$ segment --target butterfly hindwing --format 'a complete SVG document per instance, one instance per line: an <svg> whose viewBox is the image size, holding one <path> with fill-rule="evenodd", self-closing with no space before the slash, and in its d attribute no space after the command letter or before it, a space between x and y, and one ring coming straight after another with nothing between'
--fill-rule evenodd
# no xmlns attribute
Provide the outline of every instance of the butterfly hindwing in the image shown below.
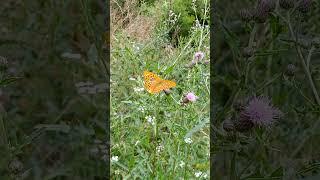
<svg viewBox="0 0 320 180"><path fill-rule="evenodd" d="M152 90L153 92L158 93L162 91L162 90L169 89L176 86L176 83L172 81L166 80L162 80L156 84L155 85Z"/></svg>

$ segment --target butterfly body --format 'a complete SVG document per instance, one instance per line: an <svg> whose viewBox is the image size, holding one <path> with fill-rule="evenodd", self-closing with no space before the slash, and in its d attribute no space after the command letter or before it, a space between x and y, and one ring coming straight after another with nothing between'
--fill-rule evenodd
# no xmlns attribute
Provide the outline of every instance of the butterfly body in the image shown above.
<svg viewBox="0 0 320 180"><path fill-rule="evenodd" d="M147 91L152 94L155 94L160 92L166 89L169 89L176 86L176 83L172 81L168 80L161 79L160 77L153 73L152 72L144 71L144 86Z"/></svg>

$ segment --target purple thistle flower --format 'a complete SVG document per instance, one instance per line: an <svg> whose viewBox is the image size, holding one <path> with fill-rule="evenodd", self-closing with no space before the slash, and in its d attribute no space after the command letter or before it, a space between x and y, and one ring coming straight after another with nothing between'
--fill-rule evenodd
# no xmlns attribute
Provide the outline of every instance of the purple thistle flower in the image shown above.
<svg viewBox="0 0 320 180"><path fill-rule="evenodd" d="M190 92L186 95L186 97L187 99L192 102L195 102L198 98L194 93Z"/></svg>
<svg viewBox="0 0 320 180"><path fill-rule="evenodd" d="M182 100L182 104L186 104L190 102L195 102L199 97L194 94L193 92L190 92L185 95L184 96Z"/></svg>
<svg viewBox="0 0 320 180"><path fill-rule="evenodd" d="M268 98L263 96L258 96L260 97L254 97L250 100L249 101L247 105L244 109L240 114L240 119L245 119L250 121L254 124L260 126L269 126L271 125L278 119L282 116L282 112L277 108L273 106Z"/></svg>
<svg viewBox="0 0 320 180"><path fill-rule="evenodd" d="M199 62L197 61L201 61L204 57L205 55L203 52L199 51L195 53L194 57L194 61Z"/></svg>

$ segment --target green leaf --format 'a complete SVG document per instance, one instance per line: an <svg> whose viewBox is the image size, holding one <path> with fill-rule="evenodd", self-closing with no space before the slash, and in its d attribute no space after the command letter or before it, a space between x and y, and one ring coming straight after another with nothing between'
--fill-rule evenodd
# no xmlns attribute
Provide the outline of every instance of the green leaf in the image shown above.
<svg viewBox="0 0 320 180"><path fill-rule="evenodd" d="M275 177L279 178L283 176L283 169L284 168L280 167L278 168L271 173L270 177L274 178Z"/></svg>
<svg viewBox="0 0 320 180"><path fill-rule="evenodd" d="M67 133L70 131L70 126L62 124L40 124L34 127L37 129L44 129L46 131L58 131L62 132Z"/></svg>
<svg viewBox="0 0 320 180"><path fill-rule="evenodd" d="M5 86L14 82L19 79L23 79L20 77L10 77L8 78L2 79L0 82L0 86Z"/></svg>
<svg viewBox="0 0 320 180"><path fill-rule="evenodd" d="M279 17L272 15L270 17L270 24L271 28L272 36L274 39L282 32L282 28L283 30L281 23L280 25L280 21Z"/></svg>
<svg viewBox="0 0 320 180"><path fill-rule="evenodd" d="M194 133L199 131L200 130L205 126L206 126L207 123L209 123L209 119L204 119L206 120L201 121L199 124L194 127L186 134L184 138L188 138L192 136L193 133L194 135Z"/></svg>

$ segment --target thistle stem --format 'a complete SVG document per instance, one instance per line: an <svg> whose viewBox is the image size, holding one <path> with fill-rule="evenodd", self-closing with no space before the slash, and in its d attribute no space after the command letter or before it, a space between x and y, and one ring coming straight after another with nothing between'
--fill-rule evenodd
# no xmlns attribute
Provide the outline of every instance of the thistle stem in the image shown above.
<svg viewBox="0 0 320 180"><path fill-rule="evenodd" d="M295 35L295 34L292 27L290 20L290 14L288 14L288 19L287 21L292 38L295 39L295 47L304 70L307 76L307 78L311 87L316 100L317 104L320 105L320 100L319 95L317 91L311 75L310 71L307 66L306 64L300 48L297 43L298 39Z"/></svg>

